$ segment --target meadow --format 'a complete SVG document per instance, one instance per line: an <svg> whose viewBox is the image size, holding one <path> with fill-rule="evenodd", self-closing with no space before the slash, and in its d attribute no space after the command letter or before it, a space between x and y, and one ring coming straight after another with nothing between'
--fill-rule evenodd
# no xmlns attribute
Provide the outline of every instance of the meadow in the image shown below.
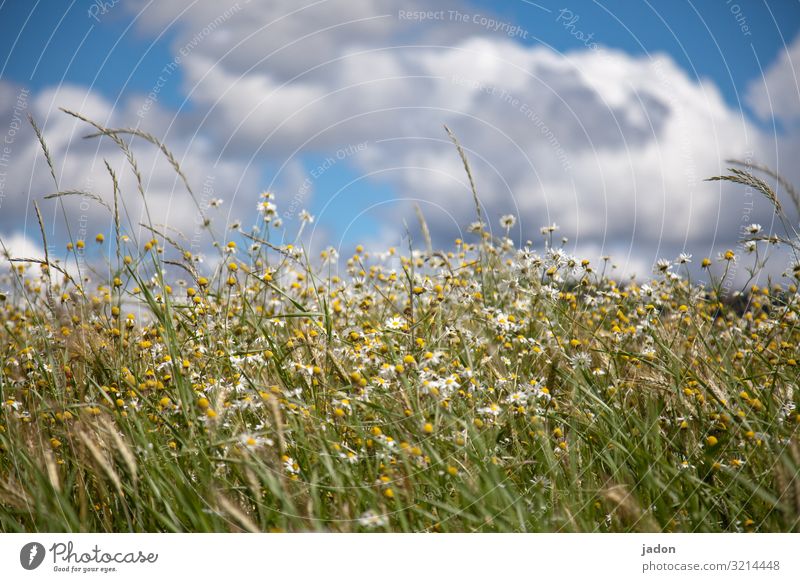
<svg viewBox="0 0 800 582"><path fill-rule="evenodd" d="M87 240L72 239L58 258L5 257L0 284L0 531L183 532L233 531L584 532L787 532L800 530L800 467L798 366L800 262L779 283L750 284L735 298L724 284L732 266L757 269L768 244L799 251L793 230L771 182L795 192L765 167L733 168L721 178L760 192L771 201L787 235L766 235L754 224L740 247L709 258L686 255L659 261L648 281L616 281L607 259L598 264L568 254L555 225L544 226L531 244L517 247L508 235L516 220L510 215L490 225L473 187L476 221L449 249L435 250L422 215L418 242L405 249L372 250L359 247L347 258L331 248L309 257L300 241L278 243L280 195L260 194L258 228L230 232L218 228L197 203L207 238L218 256L201 264L182 236L152 223L129 224L119 210L124 197L146 195L129 139L146 140L161 150L197 201L176 159L155 137L132 130L110 130L84 118L95 138L113 141L125 154L140 192L120 192L118 177L109 165L108 196L60 190L45 141L35 126L58 193L37 204L76 204L76 196L106 207L112 229ZM691 281L689 263L703 267L704 283ZM92 252L108 258L103 269L84 259ZM468 160L454 137L454 146L472 183Z"/></svg>

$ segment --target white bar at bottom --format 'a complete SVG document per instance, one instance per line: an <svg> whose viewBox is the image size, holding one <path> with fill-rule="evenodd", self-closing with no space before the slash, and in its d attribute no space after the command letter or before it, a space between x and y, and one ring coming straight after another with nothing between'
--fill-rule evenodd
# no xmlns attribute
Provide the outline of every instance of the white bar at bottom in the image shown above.
<svg viewBox="0 0 800 582"><path fill-rule="evenodd" d="M115 581L176 580L170 576L187 576L186 580L227 582L256 580L389 581L442 580L473 581L558 579L563 580L658 580L727 580L767 581L800 580L800 536L794 534L186 534L30 534L0 534L0 579L9 581L82 580L86 579ZM46 552L41 560L39 547Z"/></svg>

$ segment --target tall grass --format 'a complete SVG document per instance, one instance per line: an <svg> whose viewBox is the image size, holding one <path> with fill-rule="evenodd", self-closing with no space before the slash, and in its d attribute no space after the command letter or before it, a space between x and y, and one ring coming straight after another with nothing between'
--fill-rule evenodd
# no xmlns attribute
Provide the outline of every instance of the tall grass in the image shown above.
<svg viewBox="0 0 800 582"><path fill-rule="evenodd" d="M115 225L106 280L88 285L76 274L79 253L100 242L70 240L65 261L14 256L0 284L0 531L798 531L800 527L800 444L798 440L798 266L782 286L748 288L745 305L726 301L721 284L736 253L702 261L710 283L693 285L685 272L687 258L659 263L656 276L646 284L618 284L599 266L572 256L552 243L553 227L544 228L539 252L490 234L473 187L478 216L473 242L457 240L450 250L415 250L375 253L360 248L346 261L329 248L313 261L297 246L271 243L277 211L268 193L259 201L259 232L221 236L205 215L202 220L221 255L214 272L204 273L181 241L153 224L126 224L119 211L127 194L107 163L113 203L103 202ZM72 113L91 125L100 139L111 139L123 151L142 198L146 193L128 141L143 138L161 150L192 192L178 162L155 137L129 130L112 130ZM774 194L769 184L745 170L721 177ZM754 231L754 244L795 244L792 233L772 242ZM53 171L56 204L69 205L73 191L61 191ZM36 128L51 170L54 166L41 133ZM469 174L467 157L450 133Z"/></svg>

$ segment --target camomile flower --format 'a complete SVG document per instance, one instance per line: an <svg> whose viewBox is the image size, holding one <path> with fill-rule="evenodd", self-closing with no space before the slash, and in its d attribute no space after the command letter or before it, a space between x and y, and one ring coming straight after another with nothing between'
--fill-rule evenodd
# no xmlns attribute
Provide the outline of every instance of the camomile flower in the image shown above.
<svg viewBox="0 0 800 582"><path fill-rule="evenodd" d="M301 221L309 223L313 223L314 221L314 216L311 215L308 211L304 209L300 212L299 217Z"/></svg>
<svg viewBox="0 0 800 582"><path fill-rule="evenodd" d="M254 450L261 447L265 445L272 445L273 441L267 438L261 437L248 433L243 433L239 438L240 445L244 448L251 450Z"/></svg>
<svg viewBox="0 0 800 582"><path fill-rule="evenodd" d="M507 396L505 402L509 404L521 405L527 402L528 396L525 392L519 391L515 391Z"/></svg>
<svg viewBox="0 0 800 582"><path fill-rule="evenodd" d="M658 273L665 273L668 271L672 264L669 260L665 259L660 259L655 263L654 271Z"/></svg>
<svg viewBox="0 0 800 582"><path fill-rule="evenodd" d="M579 352L570 358L572 365L576 368L589 368L591 364L591 356L586 352Z"/></svg>
<svg viewBox="0 0 800 582"><path fill-rule="evenodd" d="M404 325L404 321L402 317L396 316L388 319L385 324L388 329L397 330L401 329Z"/></svg>
<svg viewBox="0 0 800 582"><path fill-rule="evenodd" d="M444 355L444 353L440 351L436 351L434 352L426 352L424 356L426 362L432 365L438 365Z"/></svg>
<svg viewBox="0 0 800 582"><path fill-rule="evenodd" d="M485 416L496 417L502 412L501 408L497 403L493 403L488 406L484 407L478 409L478 413L479 413Z"/></svg>
<svg viewBox="0 0 800 582"><path fill-rule="evenodd" d="M273 203L265 200L258 203L257 208L258 212L262 215L264 219L268 222L277 214L277 206Z"/></svg>
<svg viewBox="0 0 800 582"><path fill-rule="evenodd" d="M300 472L300 467L292 457L285 455L282 458L284 470L291 475L298 475Z"/></svg>
<svg viewBox="0 0 800 582"><path fill-rule="evenodd" d="M500 225L504 228L508 230L514 226L516 222L516 216L509 214L503 215L500 219Z"/></svg>
<svg viewBox="0 0 800 582"><path fill-rule="evenodd" d="M358 462L358 455L353 451L348 449L339 453L339 458L340 458L350 464L354 464Z"/></svg>
<svg viewBox="0 0 800 582"><path fill-rule="evenodd" d="M362 527L373 528L384 526L387 522L386 516L377 514L373 510L369 510L365 512L358 518L358 522Z"/></svg>
<svg viewBox="0 0 800 582"><path fill-rule="evenodd" d="M679 264L686 264L691 263L692 255L690 254L684 253L680 253L678 257L677 262Z"/></svg>
<svg viewBox="0 0 800 582"><path fill-rule="evenodd" d="M331 246L321 252L321 257L323 261L323 264L328 264L335 263L339 256L338 251L332 246Z"/></svg>
<svg viewBox="0 0 800 582"><path fill-rule="evenodd" d="M538 399L543 400L546 402L549 402L551 398L549 391L546 387L542 386L541 383L537 383L531 387L531 395Z"/></svg>
<svg viewBox="0 0 800 582"><path fill-rule="evenodd" d="M757 234L761 232L762 228L761 224L754 223L749 225L746 228L746 232L750 234Z"/></svg>
<svg viewBox="0 0 800 582"><path fill-rule="evenodd" d="M508 331L514 327L511 317L500 311L496 316L495 320L498 327L504 330Z"/></svg>

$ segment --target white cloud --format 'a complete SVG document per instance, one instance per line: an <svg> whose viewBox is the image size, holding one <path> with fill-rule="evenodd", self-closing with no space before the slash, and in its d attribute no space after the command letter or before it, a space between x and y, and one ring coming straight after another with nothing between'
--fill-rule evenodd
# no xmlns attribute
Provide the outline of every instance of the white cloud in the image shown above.
<svg viewBox="0 0 800 582"><path fill-rule="evenodd" d="M761 119L768 121L774 118L787 122L795 122L800 120L800 86L798 82L798 68L800 68L800 34L790 45L781 50L775 62L769 64L761 79L754 80L748 88L746 96L747 102Z"/></svg>
<svg viewBox="0 0 800 582"><path fill-rule="evenodd" d="M0 256L1 254L0 263L4 263L6 258L44 260L44 254L41 244L40 244L21 234L15 234L6 238L0 238Z"/></svg>
<svg viewBox="0 0 800 582"><path fill-rule="evenodd" d="M379 173L404 196L425 197L449 210L437 223L449 235L452 220L462 224L473 217L461 165L441 128L445 122L453 127L471 154L482 198L490 215L515 210L521 214L520 227L535 232L540 223L557 221L570 236L584 242L625 241L654 253L660 244L672 247L717 238L734 239L742 211L715 195L719 188L700 181L723 170L725 158L766 150L764 136L724 102L714 84L693 80L666 55L634 57L621 52L584 50L562 55L544 47L533 47L450 20L414 24L397 18L399 9L410 9L407 2L327 2L302 7L288 1L270 3L270 7L245 5L219 26L226 32L218 42L202 42L182 60L187 88L207 116L207 129L235 150L261 150L280 159L305 151L324 151L366 139L377 142L354 161L363 173ZM186 24L175 45L186 46L208 22L213 22L225 8L209 2L196 2L182 18ZM143 12L143 20L154 29L169 23L176 9ZM391 210L395 228L399 228L397 207ZM408 204L401 213L413 218Z"/></svg>
<svg viewBox="0 0 800 582"><path fill-rule="evenodd" d="M438 242L447 242L475 213L461 164L441 125L452 126L468 152L489 222L511 211L520 217L514 232L535 241L539 225L558 222L563 233L588 254L622 253L626 265L638 268L687 248L699 254L735 241L746 208L742 190L701 181L724 170L726 158L751 154L773 166L782 160L769 152L788 150L726 103L713 83L690 78L668 55L633 56L610 50L584 50L561 54L542 46L528 46L483 28L447 19L421 22L398 18L398 12L428 8L423 0L356 0L244 2L197 0L130 3L143 30L153 36L170 27L191 112L169 112L155 104L142 119L142 127L166 138L197 187L221 154L214 189L231 204L228 217L249 217L260 185L254 165L265 159L284 169L274 180L283 211L303 184L300 156L310 152L326 155L344 146L367 141L370 147L345 162L375 182L389 183L399 200L364 200L345 192L318 218L331 242L356 220L381 221L380 240L398 240L406 224L416 225L411 199L419 199ZM76 127L72 119L54 119L53 104L69 104L111 125L131 125L144 96L131 96L115 108L86 88L64 87L36 97L36 113L47 119L46 133L58 161L63 188L107 183L101 159L108 156L125 178L123 186L134 214L142 212L128 168L110 146L75 141ZM158 219L191 231L193 218L178 182L153 147L137 143L136 151ZM788 55L766 73L770 102L786 118L800 117L800 106ZM23 192L42 193L52 190L35 143L29 140L19 154L22 168L37 167L12 186ZM748 219L769 224L769 208L759 203ZM764 116L764 96L751 87L751 105ZM10 202L14 217L29 211L26 199ZM447 0L436 8L468 10L464 3ZM13 223L0 217L0 230ZM795 60L800 41L790 48Z"/></svg>

